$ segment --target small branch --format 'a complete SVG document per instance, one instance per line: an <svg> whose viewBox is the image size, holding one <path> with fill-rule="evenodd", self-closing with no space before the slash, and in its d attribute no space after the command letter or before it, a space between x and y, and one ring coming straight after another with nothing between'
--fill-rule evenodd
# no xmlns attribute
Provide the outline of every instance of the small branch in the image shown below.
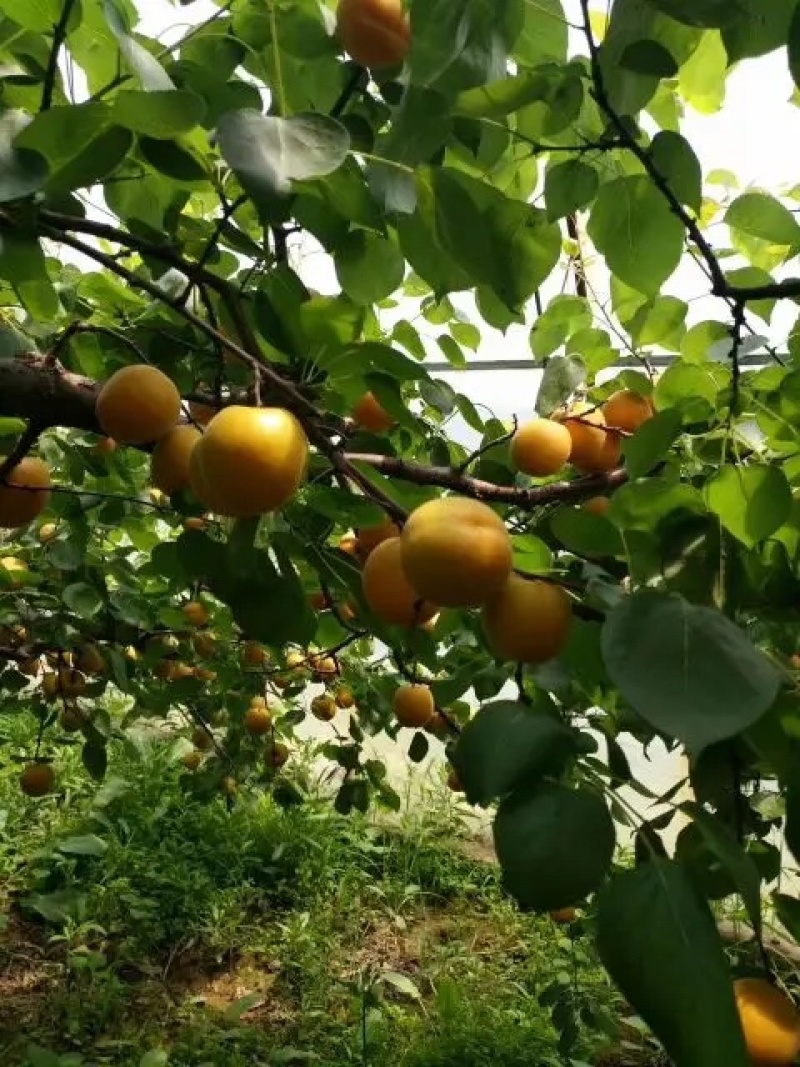
<svg viewBox="0 0 800 1067"><path fill-rule="evenodd" d="M567 482L558 482L531 488L522 488L514 486L502 486L475 478L444 467L428 467L409 461L379 454L345 453L344 458L350 464L363 463L391 477L421 485L428 485L448 489L465 496L491 503L504 504L530 510L547 504L579 501L588 497L617 488L627 481L627 475L623 468L605 474L583 477Z"/></svg>
<svg viewBox="0 0 800 1067"><path fill-rule="evenodd" d="M60 17L54 29L53 40L48 59L43 86L40 108L40 113L49 110L51 106L58 72L58 62L61 49L66 38L68 25L76 0L63 0L63 5Z"/></svg>
<svg viewBox="0 0 800 1067"><path fill-rule="evenodd" d="M233 201L225 203L223 210L196 264L191 267L189 280L185 289L178 299L178 303L185 304L191 293L193 286L197 284L198 278L204 271L205 267L217 246L224 230L229 221L235 212L248 201L246 194L242 194Z"/></svg>
<svg viewBox="0 0 800 1067"><path fill-rule="evenodd" d="M17 465L33 448L43 429L40 424L31 420L26 429L20 436L15 446L10 453L0 464L0 484L7 484L8 476Z"/></svg>
<svg viewBox="0 0 800 1067"><path fill-rule="evenodd" d="M732 345L730 355L732 372L731 383L730 420L737 414L739 403L739 390L741 374L740 353L746 321L745 301L737 299L733 309L733 320L730 330Z"/></svg>
<svg viewBox="0 0 800 1067"><path fill-rule="evenodd" d="M365 68L358 66L354 66L350 76L343 89L330 111L330 117L337 118L341 116L356 91L365 89L368 83L369 75Z"/></svg>
<svg viewBox="0 0 800 1067"><path fill-rule="evenodd" d="M580 243L580 238L577 221L575 214L569 214L566 219L568 236L575 243L577 251L571 260L575 282L575 291L577 296L585 299L588 295L584 261Z"/></svg>
<svg viewBox="0 0 800 1067"><path fill-rule="evenodd" d="M518 420L516 416L513 416L513 428L505 434L483 445L473 453L461 464L454 469L459 475L463 475L471 465L492 449L509 441L513 438L517 431L518 427Z"/></svg>

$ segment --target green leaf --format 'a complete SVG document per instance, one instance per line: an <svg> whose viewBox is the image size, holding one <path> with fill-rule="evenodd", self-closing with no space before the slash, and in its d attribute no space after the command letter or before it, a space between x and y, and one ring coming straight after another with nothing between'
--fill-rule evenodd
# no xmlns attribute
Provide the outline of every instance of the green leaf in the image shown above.
<svg viewBox="0 0 800 1067"><path fill-rule="evenodd" d="M692 326L686 333L680 343L680 350L685 359L694 362L704 362L709 356L709 352L713 345L724 339L731 340L730 327L723 323L713 320L705 320Z"/></svg>
<svg viewBox="0 0 800 1067"><path fill-rule="evenodd" d="M83 746L81 752L81 759L84 767L92 778L96 781L102 781L106 775L108 757L106 747L101 737L97 735L88 739Z"/></svg>
<svg viewBox="0 0 800 1067"><path fill-rule="evenodd" d="M543 784L514 792L501 803L494 822L494 843L506 887L522 908L546 911L577 904L599 887L610 867L615 844L615 827L603 800L596 793L553 784Z"/></svg>
<svg viewBox="0 0 800 1067"><path fill-rule="evenodd" d="M706 484L705 495L708 507L719 516L723 524L732 534L750 548L773 534L790 516L793 501L791 489L785 476L779 467L753 464L733 466L729 464L720 468Z"/></svg>
<svg viewBox="0 0 800 1067"><path fill-rule="evenodd" d="M678 65L668 49L655 40L641 39L631 43L625 48L620 57L620 65L627 70L646 76L654 76L660 78L670 78L678 72Z"/></svg>
<svg viewBox="0 0 800 1067"><path fill-rule="evenodd" d="M551 81L545 74L537 72L530 73L526 72L461 92L455 100L454 109L459 116L472 118L501 119L535 101L546 100L551 86Z"/></svg>
<svg viewBox="0 0 800 1067"><path fill-rule="evenodd" d="M229 604L235 620L244 632L254 639L269 644L279 644L290 643L307 644L313 636L316 626L316 620L308 605L307 598L302 586L294 574L280 575L264 566L260 574L254 575L236 583L230 589L220 588L221 597Z"/></svg>
<svg viewBox="0 0 800 1067"><path fill-rule="evenodd" d="M624 543L617 528L607 517L593 514L580 507L564 505L557 509L550 521L550 528L553 535L566 549L580 555L597 556L616 556L624 553Z"/></svg>
<svg viewBox="0 0 800 1067"><path fill-rule="evenodd" d="M588 234L605 259L610 270L630 287L654 297L678 265L683 250L684 234L683 226L671 211L666 200L647 177L638 175L614 180L603 185L593 207L588 224Z"/></svg>
<svg viewBox="0 0 800 1067"><path fill-rule="evenodd" d="M552 299L542 314L538 316L531 329L530 344L533 355L538 359L543 359L550 355L572 335L589 327L592 321L592 316L588 303L584 298L561 294Z"/></svg>
<svg viewBox="0 0 800 1067"><path fill-rule="evenodd" d="M73 612L82 618L88 619L94 616L101 608L103 604L102 598L94 586L82 582L69 585L63 590L62 596L65 603Z"/></svg>
<svg viewBox="0 0 800 1067"><path fill-rule="evenodd" d="M335 120L323 115L309 115L284 118L263 115L253 110L244 109L227 113L220 118L216 131L221 155L236 173L245 188L259 196L274 194L284 196L291 192L291 181L324 176L336 170L346 159L351 144L346 128Z"/></svg>
<svg viewBox="0 0 800 1067"><path fill-rule="evenodd" d="M199 96L184 90L145 91L141 90L121 90L115 96L110 118L115 124L151 138L167 140L190 131L201 121L205 112L205 105Z"/></svg>
<svg viewBox="0 0 800 1067"><path fill-rule="evenodd" d="M685 331L685 322L688 306L685 302L675 297L659 295L641 305L630 319L624 323L636 345L658 345L665 348L677 348Z"/></svg>
<svg viewBox="0 0 800 1067"><path fill-rule="evenodd" d="M429 85L450 66L453 61L462 51L467 42L470 26L468 8L462 5L454 5L448 0L429 0L425 3L415 3L411 10L411 50L408 62L410 68L412 85Z"/></svg>
<svg viewBox="0 0 800 1067"><path fill-rule="evenodd" d="M674 409L667 409L644 422L631 437L624 440L622 445L626 469L630 478L634 480L644 476L652 471L654 467L665 459L682 430L682 420L679 412Z"/></svg>
<svg viewBox="0 0 800 1067"><path fill-rule="evenodd" d="M17 148L14 144L15 137L28 122L21 112L8 110L0 114L0 203L8 202L26 197L40 189L45 183L48 173L47 161L40 153L26 148Z"/></svg>
<svg viewBox="0 0 800 1067"><path fill-rule="evenodd" d="M772 897L778 919L796 942L800 942L800 900L783 893L775 892Z"/></svg>
<svg viewBox="0 0 800 1067"><path fill-rule="evenodd" d="M664 177L673 193L679 201L699 214L702 203L702 172L700 162L688 141L678 133L670 131L661 131L655 137L650 147L651 157L660 174Z"/></svg>
<svg viewBox="0 0 800 1067"><path fill-rule="evenodd" d="M79 836L73 836L59 841L57 848L63 853L86 856L100 856L105 854L108 849L108 843L94 834L88 834Z"/></svg>
<svg viewBox="0 0 800 1067"><path fill-rule="evenodd" d="M787 788L785 801L786 807L784 833L785 844L796 861L800 856L800 790L796 781L791 779Z"/></svg>
<svg viewBox="0 0 800 1067"><path fill-rule="evenodd" d="M760 939L762 926L761 917L761 881L758 869L752 857L747 853L726 824L718 817L704 810L699 804L689 802L681 805L681 809L690 816L706 845L726 869L743 901L753 929Z"/></svg>
<svg viewBox="0 0 800 1067"><path fill-rule="evenodd" d="M545 61L563 62L567 55L568 27L561 0L537 0L536 4L528 3L524 4L524 20L522 29L513 46L512 54L515 59L529 68Z"/></svg>
<svg viewBox="0 0 800 1067"><path fill-rule="evenodd" d="M742 59L764 55L785 45L790 36L790 26L796 7L796 0L739 0L742 12L722 28L722 38L731 65Z"/></svg>
<svg viewBox="0 0 800 1067"><path fill-rule="evenodd" d="M774 701L780 687L780 675L766 657L756 649L740 628L717 610L693 605L677 595L645 590L623 598L606 619L602 637L603 655L609 674L625 700L654 728L696 750L734 735L756 722Z"/></svg>
<svg viewBox="0 0 800 1067"><path fill-rule="evenodd" d="M452 757L469 803L485 805L524 784L536 785L545 774L558 776L574 747L573 734L559 719L535 712L525 705L511 701L497 701L483 706L463 729Z"/></svg>
<svg viewBox="0 0 800 1067"><path fill-rule="evenodd" d="M578 159L548 167L545 177L545 200L547 207L548 218L552 220L567 216L584 207L594 199L599 186L599 178L597 170Z"/></svg>
<svg viewBox="0 0 800 1067"><path fill-rule="evenodd" d="M719 32L715 30L707 30L702 36L696 49L680 70L678 80L680 94L693 108L703 114L709 114L718 111L724 100L728 58Z"/></svg>
<svg viewBox="0 0 800 1067"><path fill-rule="evenodd" d="M789 68L791 75L796 86L800 87L800 6L796 6L789 27L787 44Z"/></svg>
<svg viewBox="0 0 800 1067"><path fill-rule="evenodd" d="M772 196L763 193L749 192L737 197L730 205L724 217L726 224L747 234L779 245L792 245L800 239L800 227L791 212Z"/></svg>
<svg viewBox="0 0 800 1067"><path fill-rule="evenodd" d="M81 151L53 172L48 179L45 189L48 194L58 194L91 186L108 178L127 155L133 143L133 133L116 125L103 131L93 140L83 147Z"/></svg>
<svg viewBox="0 0 800 1067"><path fill-rule="evenodd" d="M159 91L175 89L173 83L160 63L130 33L119 0L103 0L103 11L106 22L116 40L121 53L128 66L146 91Z"/></svg>
<svg viewBox="0 0 800 1067"><path fill-rule="evenodd" d="M546 364L536 399L536 414L546 417L562 405L586 379L586 369L582 360L573 356L562 356L558 355L550 358Z"/></svg>
<svg viewBox="0 0 800 1067"><path fill-rule="evenodd" d="M719 28L724 26L735 18L742 10L740 0L648 0L656 7L677 21L704 28Z"/></svg>
<svg viewBox="0 0 800 1067"><path fill-rule="evenodd" d="M59 300L48 273L43 252L37 239L12 232L0 234L0 278L8 281L19 298L20 302L34 320L45 321L55 318L59 310Z"/></svg>
<svg viewBox="0 0 800 1067"><path fill-rule="evenodd" d="M25 29L38 33L49 33L58 22L62 12L62 0L3 0L2 14ZM71 23L75 23L78 12L74 11Z"/></svg>
<svg viewBox="0 0 800 1067"><path fill-rule="evenodd" d="M734 1001L731 976L711 911L696 893L685 871L673 861L657 858L615 876L598 898L596 942L603 963L627 1000L658 1037L675 1067L748 1067L749 1063Z"/></svg>
<svg viewBox="0 0 800 1067"><path fill-rule="evenodd" d="M334 256L337 278L343 291L356 303L365 305L376 303L389 296L402 285L405 269L404 258L395 241L359 230L351 232L337 248Z"/></svg>

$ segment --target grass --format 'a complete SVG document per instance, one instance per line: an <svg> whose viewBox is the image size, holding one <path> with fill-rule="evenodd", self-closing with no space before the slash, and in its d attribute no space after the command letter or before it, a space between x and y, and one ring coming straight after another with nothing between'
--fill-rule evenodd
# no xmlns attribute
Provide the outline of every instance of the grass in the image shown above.
<svg viewBox="0 0 800 1067"><path fill-rule="evenodd" d="M199 801L162 748L116 751L104 787L89 786L74 756L61 772L65 798L30 802L17 791L15 765L0 769L0 923L0 1064L18 1067L198 1067L313 1063L334 1067L528 1067L601 1062L603 1050L617 1045L617 999L579 931L517 913L501 891L493 865L473 854L450 797L434 789L421 806L399 818L336 815L326 801L315 799L284 809L262 794Z"/></svg>

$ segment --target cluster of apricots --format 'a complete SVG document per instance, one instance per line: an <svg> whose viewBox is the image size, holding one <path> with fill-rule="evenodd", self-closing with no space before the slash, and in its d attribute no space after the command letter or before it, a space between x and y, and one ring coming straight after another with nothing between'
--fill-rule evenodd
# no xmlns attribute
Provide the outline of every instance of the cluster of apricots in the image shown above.
<svg viewBox="0 0 800 1067"><path fill-rule="evenodd" d="M513 436L510 449L512 462L518 471L537 477L557 475L569 462L581 474L597 474L609 472L620 465L622 440L625 435L633 433L654 414L650 399L626 389L613 393L604 404L597 406L582 402L557 411L549 418L534 419L521 425Z"/></svg>

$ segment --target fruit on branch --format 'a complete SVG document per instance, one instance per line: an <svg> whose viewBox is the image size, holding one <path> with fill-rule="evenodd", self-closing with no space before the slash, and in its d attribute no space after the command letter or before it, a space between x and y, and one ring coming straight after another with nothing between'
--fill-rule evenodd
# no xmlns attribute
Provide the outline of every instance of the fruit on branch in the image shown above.
<svg viewBox="0 0 800 1067"><path fill-rule="evenodd" d="M195 771L201 766L203 759L203 753L197 749L192 749L184 754L181 760L184 767L190 771Z"/></svg>
<svg viewBox="0 0 800 1067"><path fill-rule="evenodd" d="M92 446L92 451L99 455L109 455L116 451L117 445L116 441L112 438L108 437L103 437Z"/></svg>
<svg viewBox="0 0 800 1067"><path fill-rule="evenodd" d="M189 601L182 606L182 613L187 622L190 626L199 627L207 625L210 619L210 615L206 606L201 601Z"/></svg>
<svg viewBox="0 0 800 1067"><path fill-rule="evenodd" d="M17 557L8 556L0 558L0 572L2 572L2 577L0 580L0 588L6 587L14 590L22 588L24 583L22 577L15 577L15 575L26 574L29 569L26 563Z"/></svg>
<svg viewBox="0 0 800 1067"><path fill-rule="evenodd" d="M208 525L208 523L206 519L200 516L188 516L184 522L184 528L187 530L202 531L206 529Z"/></svg>
<svg viewBox="0 0 800 1067"><path fill-rule="evenodd" d="M585 402L579 402L566 409L560 409L553 413L552 418L565 426L571 437L570 463L581 472L593 468L606 446L605 419L603 413L592 405Z"/></svg>
<svg viewBox="0 0 800 1067"><path fill-rule="evenodd" d="M334 697L337 707L344 709L351 709L355 704L355 697L351 690L345 686L341 686L335 692Z"/></svg>
<svg viewBox="0 0 800 1067"><path fill-rule="evenodd" d="M558 924L567 924L571 923L575 920L577 913L575 907L566 907L554 910L549 913L551 920Z"/></svg>
<svg viewBox="0 0 800 1067"><path fill-rule="evenodd" d="M338 667L335 659L331 656L321 656L317 655L310 658L310 665L313 672L319 679L329 679L338 675Z"/></svg>
<svg viewBox="0 0 800 1067"><path fill-rule="evenodd" d="M41 683L43 696L49 700L54 700L58 697L76 697L82 695L85 690L85 678L81 672L71 667L63 666L56 671L43 673Z"/></svg>
<svg viewBox="0 0 800 1067"><path fill-rule="evenodd" d="M150 479L155 487L168 496L174 493L188 488L190 480L189 474L191 456L195 446L203 438L201 433L194 425L182 424L173 428L158 441L152 453Z"/></svg>
<svg viewBox="0 0 800 1067"><path fill-rule="evenodd" d="M346 50L355 61L365 67L378 68L395 66L404 62L410 50L411 36L409 20L403 9L402 0L340 0L336 16L336 30L338 38Z"/></svg>
<svg viewBox="0 0 800 1067"><path fill-rule="evenodd" d="M352 533L349 533L342 536L339 541L338 547L340 551L348 555L356 555L358 551L358 539L356 535Z"/></svg>
<svg viewBox="0 0 800 1067"><path fill-rule="evenodd" d="M409 582L419 597L443 607L479 607L500 591L512 570L512 546L507 530L501 518L488 506L477 501L459 497L445 497L427 502L413 511L405 525L400 540L402 548L402 564Z"/></svg>
<svg viewBox="0 0 800 1067"><path fill-rule="evenodd" d="M288 670L298 673L302 672L308 667L307 657L304 653L296 649L292 649L286 654L285 661Z"/></svg>
<svg viewBox="0 0 800 1067"><path fill-rule="evenodd" d="M382 433L388 431L394 424L394 420L384 409L372 393L368 392L362 396L353 409L352 417L359 426L373 433Z"/></svg>
<svg viewBox="0 0 800 1067"><path fill-rule="evenodd" d="M58 528L55 523L45 523L40 528L38 532L38 538L41 544L46 544L53 540L57 536Z"/></svg>
<svg viewBox="0 0 800 1067"><path fill-rule="evenodd" d="M262 668L269 660L269 655L264 647L257 641L249 640L244 643L242 650L242 657L243 663L247 666Z"/></svg>
<svg viewBox="0 0 800 1067"><path fill-rule="evenodd" d="M334 718L337 712L337 708L335 700L327 694L323 694L313 698L311 702L311 711L314 716L322 721L329 722Z"/></svg>
<svg viewBox="0 0 800 1067"><path fill-rule="evenodd" d="M401 538L395 537L383 542L374 549L365 563L362 575L362 589L367 605L373 613L386 622L406 627L422 625L436 614L437 607L423 600L408 580L401 558Z"/></svg>
<svg viewBox="0 0 800 1067"><path fill-rule="evenodd" d="M87 716L76 706L66 706L60 713L58 717L58 723L62 730L67 733L77 733L88 721Z"/></svg>
<svg viewBox="0 0 800 1067"><path fill-rule="evenodd" d="M181 410L181 399L177 388L170 378L156 367L138 364L124 367L114 373L102 387L96 401L96 416L102 430L119 443L137 445L157 441L177 425Z"/></svg>
<svg viewBox="0 0 800 1067"><path fill-rule="evenodd" d="M46 763L34 763L25 767L20 776L19 781L20 789L27 797L42 797L53 792L55 785L55 773L52 766Z"/></svg>
<svg viewBox="0 0 800 1067"><path fill-rule="evenodd" d="M192 643L195 650L200 656L207 657L213 656L217 650L217 640L215 636L212 632L205 631L192 634Z"/></svg>
<svg viewBox="0 0 800 1067"><path fill-rule="evenodd" d="M571 600L561 585L538 579L528 580L512 573L502 590L483 607L483 622L490 649L498 659L526 663L542 663L552 658L560 652L568 638L572 616Z"/></svg>
<svg viewBox="0 0 800 1067"><path fill-rule="evenodd" d="M198 726L193 732L191 737L192 743L195 749L201 752L208 752L212 750L214 746L214 741L212 736L208 730L202 726Z"/></svg>
<svg viewBox="0 0 800 1067"><path fill-rule="evenodd" d="M283 767L288 761L290 753L286 744L279 740L275 740L270 744L267 756L267 761L269 765L276 769Z"/></svg>
<svg viewBox="0 0 800 1067"><path fill-rule="evenodd" d="M378 545L389 538L399 536L401 531L399 526L394 522L388 519L377 526L359 529L356 536L356 551L361 559L365 560Z"/></svg>
<svg viewBox="0 0 800 1067"><path fill-rule="evenodd" d="M650 399L628 389L623 389L612 394L601 407L607 426L631 433L635 432L643 423L653 417L654 410Z"/></svg>
<svg viewBox="0 0 800 1067"><path fill-rule="evenodd" d="M610 499L605 496L599 495L588 499L582 505L583 509L593 515L602 517L606 515L610 507L611 503Z"/></svg>
<svg viewBox="0 0 800 1067"><path fill-rule="evenodd" d="M273 511L282 506L295 494L305 474L309 447L305 432L295 416L283 408L251 408L235 405L224 409L214 416L192 453L190 473L191 487L203 504L219 514L231 517L249 517Z"/></svg>
<svg viewBox="0 0 800 1067"><path fill-rule="evenodd" d="M75 666L77 670L86 674L103 674L106 669L106 661L96 644L86 644L79 649L75 659Z"/></svg>
<svg viewBox="0 0 800 1067"><path fill-rule="evenodd" d="M243 725L245 730L253 736L262 736L268 733L272 727L272 717L262 697L259 703L251 702L243 718Z"/></svg>
<svg viewBox="0 0 800 1067"><path fill-rule="evenodd" d="M393 700L393 708L396 719L402 726L410 728L422 728L432 719L436 711L434 698L429 686L422 684L410 684L401 686L396 690Z"/></svg>
<svg viewBox="0 0 800 1067"><path fill-rule="evenodd" d="M0 527L11 528L21 527L33 521L47 506L50 499L49 488L51 484L50 468L44 461L36 457L26 456L6 474L5 483L0 485ZM0 465L4 462L6 457L0 456Z"/></svg>
<svg viewBox="0 0 800 1067"><path fill-rule="evenodd" d="M753 1062L761 1067L786 1067L794 1061L800 1052L800 1014L794 1004L785 994L763 978L742 978L734 981L734 994L748 1053Z"/></svg>
<svg viewBox="0 0 800 1067"><path fill-rule="evenodd" d="M622 459L621 447L622 439L620 433L615 430L606 430L603 444L595 454L586 456L583 463L578 468L582 474L594 474L607 473L620 466Z"/></svg>
<svg viewBox="0 0 800 1067"><path fill-rule="evenodd" d="M536 477L543 477L555 474L563 468L569 460L572 447L572 438L566 426L553 420L539 418L522 424L512 438L510 448L511 461L517 470Z"/></svg>

